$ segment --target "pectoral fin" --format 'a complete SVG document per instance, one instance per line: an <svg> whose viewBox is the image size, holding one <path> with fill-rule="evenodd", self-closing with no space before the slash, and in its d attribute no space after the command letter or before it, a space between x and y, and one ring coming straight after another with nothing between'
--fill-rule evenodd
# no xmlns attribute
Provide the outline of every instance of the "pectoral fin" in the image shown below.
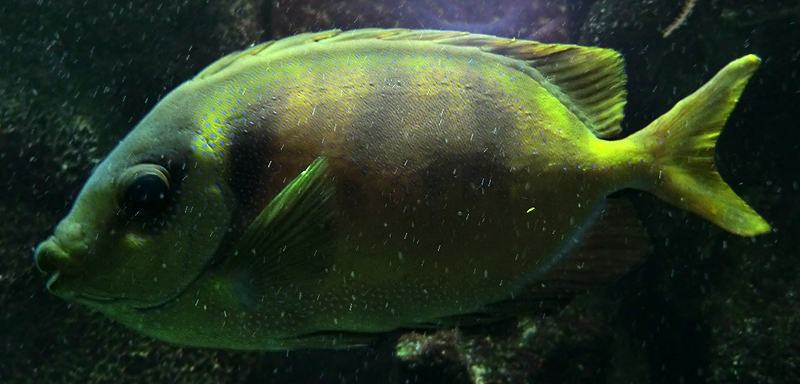
<svg viewBox="0 0 800 384"><path fill-rule="evenodd" d="M262 211L253 221L244 233L234 248L228 262L229 267L236 277L241 288L252 294L263 294L267 288L289 286L297 287L306 284L315 284L333 262L334 237L330 232L331 222L335 213L335 185L329 171L327 159L320 157L283 189Z"/></svg>

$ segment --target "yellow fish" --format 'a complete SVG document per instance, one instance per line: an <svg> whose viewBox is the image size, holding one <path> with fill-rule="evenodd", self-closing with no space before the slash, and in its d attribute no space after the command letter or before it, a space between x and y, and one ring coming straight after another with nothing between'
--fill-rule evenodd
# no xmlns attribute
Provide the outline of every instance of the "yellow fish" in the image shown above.
<svg viewBox="0 0 800 384"><path fill-rule="evenodd" d="M251 350L349 346L367 342L373 335L403 327L430 326L477 314L491 314L520 297L553 298L572 288L553 288L560 275L584 266L576 261L600 246L608 257L626 252L626 240L639 233L602 218L603 238L591 240L592 227L602 215L613 217L605 196L624 187L645 190L743 237L769 232L770 226L729 188L714 168L714 148L718 134L760 60L751 54L729 63L712 80L641 131L621 140L608 140L619 133L625 99L623 61L614 50L568 45L556 45L447 31L366 29L305 34L266 43L222 58L167 95L95 169L68 215L34 253L38 267L51 275L47 288L62 298L87 305L147 335L180 345ZM582 272L591 280L592 268Z"/></svg>

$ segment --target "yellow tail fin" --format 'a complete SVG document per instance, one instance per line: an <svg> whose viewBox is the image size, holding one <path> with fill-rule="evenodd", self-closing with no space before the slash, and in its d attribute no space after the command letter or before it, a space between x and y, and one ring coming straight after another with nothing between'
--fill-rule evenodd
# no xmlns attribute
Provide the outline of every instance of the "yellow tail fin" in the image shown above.
<svg viewBox="0 0 800 384"><path fill-rule="evenodd" d="M715 168L714 151L718 136L750 77L758 67L761 61L756 55L748 55L730 63L701 88L675 105L672 109L642 130L628 138L654 157L653 182L640 186L668 202L695 213L735 234L749 236L765 233L770 230L770 225L742 200L722 179Z"/></svg>

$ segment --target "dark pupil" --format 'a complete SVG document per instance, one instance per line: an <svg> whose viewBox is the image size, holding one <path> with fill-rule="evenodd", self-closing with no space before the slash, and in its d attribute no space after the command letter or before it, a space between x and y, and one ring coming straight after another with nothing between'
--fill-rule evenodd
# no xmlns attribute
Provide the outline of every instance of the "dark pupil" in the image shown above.
<svg viewBox="0 0 800 384"><path fill-rule="evenodd" d="M151 214L159 212L164 206L167 200L168 186L164 180L156 175L149 174L138 177L128 188L125 197L127 207L132 210L137 211L143 214Z"/></svg>

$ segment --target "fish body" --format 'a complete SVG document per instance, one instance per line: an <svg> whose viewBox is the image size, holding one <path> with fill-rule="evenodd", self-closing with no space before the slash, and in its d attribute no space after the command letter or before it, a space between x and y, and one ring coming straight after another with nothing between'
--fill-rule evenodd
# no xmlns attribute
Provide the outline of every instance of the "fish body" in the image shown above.
<svg viewBox="0 0 800 384"><path fill-rule="evenodd" d="M759 60L751 55L733 62L707 85L643 130L623 140L607 140L617 134L625 100L623 64L617 53L606 49L544 44L454 32L372 29L299 35L226 56L166 96L95 170L66 218L36 251L38 267L53 274L47 288L63 298L84 303L147 335L182 345L238 349L279 349L360 345L373 335L402 327L431 326L453 317L491 311L490 307L529 290L576 254L607 206L606 195L623 188L642 188L742 236L767 232L770 226L730 190L713 168L714 140Z"/></svg>

